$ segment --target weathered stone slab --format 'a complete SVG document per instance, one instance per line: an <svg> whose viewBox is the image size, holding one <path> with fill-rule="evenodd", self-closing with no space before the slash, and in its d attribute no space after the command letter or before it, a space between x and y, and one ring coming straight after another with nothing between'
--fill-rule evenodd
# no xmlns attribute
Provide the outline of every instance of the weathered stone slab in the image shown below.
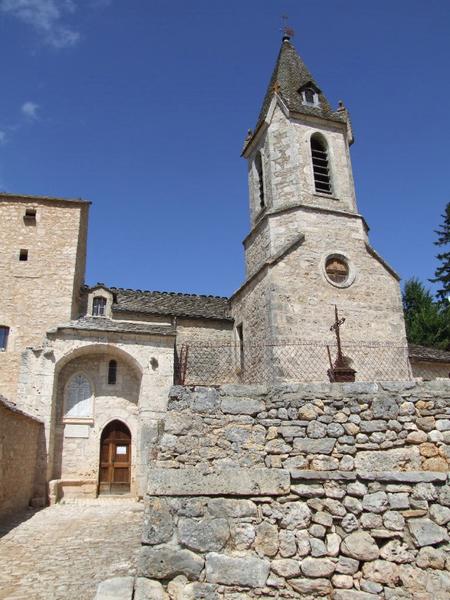
<svg viewBox="0 0 450 600"><path fill-rule="evenodd" d="M172 578L178 575L184 575L189 579L193 580L198 579L204 565L204 560L198 555L188 550L181 550L169 545L163 545L156 547L142 547L138 558L138 575L159 580Z"/></svg>
<svg viewBox="0 0 450 600"><path fill-rule="evenodd" d="M98 585L97 592L94 600L132 600L134 583L134 578L126 576L124 577L116 577L105 580Z"/></svg>
<svg viewBox="0 0 450 600"><path fill-rule="evenodd" d="M267 580L271 562L254 557L233 557L221 554L213 553L208 553L206 559L206 581L213 583L218 583L226 585L235 585L247 587L263 587Z"/></svg>
<svg viewBox="0 0 450 600"><path fill-rule="evenodd" d="M214 496L221 495L254 496L259 495L276 496L288 493L290 488L290 479L288 471L281 469L266 469L262 468L248 469L243 468L219 470L213 473L204 474L199 470L192 468L184 469L148 469L148 494L154 496Z"/></svg>
<svg viewBox="0 0 450 600"><path fill-rule="evenodd" d="M257 512L257 507L255 503L250 500L245 499L219 498L214 498L208 501L208 509L211 515L218 517L224 517L239 518L256 516Z"/></svg>
<svg viewBox="0 0 450 600"><path fill-rule="evenodd" d="M217 551L222 549L230 536L230 532L227 519L223 518L206 518L199 521L188 518L181 518L178 523L178 534L180 543L191 550L200 552Z"/></svg>
<svg viewBox="0 0 450 600"><path fill-rule="evenodd" d="M388 450L361 451L356 454L355 461L355 466L356 470L372 471L409 471L420 470L421 464L421 459L419 450L416 446L409 448L396 448Z"/></svg>
<svg viewBox="0 0 450 600"><path fill-rule="evenodd" d="M173 520L165 498L147 498L143 521L142 536L142 541L144 544L155 545L167 542L171 537L173 533Z"/></svg>
<svg viewBox="0 0 450 600"><path fill-rule="evenodd" d="M238 415L243 414L252 416L265 410L265 405L263 401L250 398L230 397L223 397L221 404L221 409L223 413L230 414L236 414Z"/></svg>
<svg viewBox="0 0 450 600"><path fill-rule="evenodd" d="M220 404L219 391L213 388L196 388L195 392L192 393L189 398L192 412L211 414L216 412Z"/></svg>
<svg viewBox="0 0 450 600"><path fill-rule="evenodd" d="M373 415L374 419L396 419L399 413L399 406L395 399L387 396L385 397L379 397L374 399L372 403L371 408Z"/></svg>
<svg viewBox="0 0 450 600"><path fill-rule="evenodd" d="M336 566L334 562L330 559L326 558L319 558L307 557L301 561L300 565L303 573L306 577L321 578L326 577L330 577L334 573Z"/></svg>
<svg viewBox="0 0 450 600"><path fill-rule="evenodd" d="M446 473L434 472L410 471L403 472L401 471L376 471L360 470L358 473L358 477L363 480L372 481L394 482L401 483L437 482L445 482L447 478Z"/></svg>
<svg viewBox="0 0 450 600"><path fill-rule="evenodd" d="M161 583L144 577L136 577L135 588L133 600L166 600L167 596Z"/></svg>
<svg viewBox="0 0 450 600"><path fill-rule="evenodd" d="M365 592L353 590L343 589L341 590L334 590L333 600L377 600L381 597L377 594L373 594Z"/></svg>
<svg viewBox="0 0 450 600"><path fill-rule="evenodd" d="M356 474L352 472L342 471L318 471L306 470L290 469L291 477L293 481L310 480L343 480L356 481Z"/></svg>
<svg viewBox="0 0 450 600"><path fill-rule="evenodd" d="M290 579L289 583L295 591L301 593L303 598L303 594L330 594L332 588L331 583L328 579L322 578L312 579L306 578Z"/></svg>
<svg viewBox="0 0 450 600"><path fill-rule="evenodd" d="M294 439L294 450L302 452L308 454L330 454L335 446L336 440L328 438L319 439L299 438Z"/></svg>
<svg viewBox="0 0 450 600"><path fill-rule="evenodd" d="M341 545L341 552L345 555L357 560L371 561L377 559L379 555L379 549L375 541L369 533L360 531L349 534L343 541Z"/></svg>
<svg viewBox="0 0 450 600"><path fill-rule="evenodd" d="M420 518L418 519L412 519L408 521L408 527L416 545L419 547L426 546L438 543L446 539L447 537L447 533L446 529L438 525L429 519L425 518Z"/></svg>

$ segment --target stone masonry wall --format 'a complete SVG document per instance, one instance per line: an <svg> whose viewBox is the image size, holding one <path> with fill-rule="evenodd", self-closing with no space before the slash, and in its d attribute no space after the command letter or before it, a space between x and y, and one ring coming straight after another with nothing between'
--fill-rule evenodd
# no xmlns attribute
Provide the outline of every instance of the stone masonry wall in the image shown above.
<svg viewBox="0 0 450 600"><path fill-rule="evenodd" d="M88 203L81 201L54 200L35 197L16 197L0 193L0 220L3 229L0 255L0 325L10 327L6 351L0 353L0 392L11 400L20 402L16 395L19 378L22 353L29 347L40 346L48 329L56 324L66 322L78 314L78 295L84 274ZM27 209L36 210L36 219L30 222L23 218ZM19 261L19 251L28 250L28 261Z"/></svg>
<svg viewBox="0 0 450 600"><path fill-rule="evenodd" d="M333 598L337 600L413 599L444 600L450 596L449 566L450 488L448 481L450 433L450 381L437 381L425 383L286 385L275 388L228 386L217 389L172 387L167 416L150 461L143 538L135 597L145 599L143 589L159 593L158 597L223 599L254 598Z"/></svg>
<svg viewBox="0 0 450 600"><path fill-rule="evenodd" d="M42 506L45 502L45 465L41 462L45 452L45 445L43 448L43 424L37 420L16 409L14 405L0 398L0 517L17 512L27 507L32 499L40 496Z"/></svg>

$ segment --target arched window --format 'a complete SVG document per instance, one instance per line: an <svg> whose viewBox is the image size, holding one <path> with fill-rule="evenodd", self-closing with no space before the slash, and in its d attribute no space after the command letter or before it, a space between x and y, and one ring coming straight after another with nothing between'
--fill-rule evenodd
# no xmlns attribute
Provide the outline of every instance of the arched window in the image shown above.
<svg viewBox="0 0 450 600"><path fill-rule="evenodd" d="M9 332L9 327L4 326L0 326L0 351L6 351L7 347Z"/></svg>
<svg viewBox="0 0 450 600"><path fill-rule="evenodd" d="M101 296L97 296L93 298L93 307L92 312L93 316L104 316L106 311L106 306L107 302L106 298L105 298Z"/></svg>
<svg viewBox="0 0 450 600"><path fill-rule="evenodd" d="M80 373L73 376L70 380L66 388L65 407L65 417L76 418L89 418L93 416L93 396L90 383L86 376Z"/></svg>
<svg viewBox="0 0 450 600"><path fill-rule="evenodd" d="M258 189L260 205L261 209L265 207L265 198L264 179L261 152L258 151L255 157L255 167L257 175L258 181Z"/></svg>
<svg viewBox="0 0 450 600"><path fill-rule="evenodd" d="M326 143L322 136L314 134L311 139L312 162L315 187L316 192L328 194L332 194L332 189L329 168L328 153Z"/></svg>
<svg viewBox="0 0 450 600"><path fill-rule="evenodd" d="M116 384L117 376L117 361L115 360L111 360L109 361L108 372L108 384Z"/></svg>

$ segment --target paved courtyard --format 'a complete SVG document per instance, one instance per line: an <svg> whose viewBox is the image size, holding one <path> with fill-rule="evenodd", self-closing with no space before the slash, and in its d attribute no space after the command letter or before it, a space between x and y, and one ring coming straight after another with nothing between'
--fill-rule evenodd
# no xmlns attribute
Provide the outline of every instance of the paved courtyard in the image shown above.
<svg viewBox="0 0 450 600"><path fill-rule="evenodd" d="M134 574L135 558L140 546L140 532L143 504L127 499L97 499L61 504L35 512L27 512L19 521L0 522L0 600L91 600L95 595L97 584L108 577Z"/></svg>

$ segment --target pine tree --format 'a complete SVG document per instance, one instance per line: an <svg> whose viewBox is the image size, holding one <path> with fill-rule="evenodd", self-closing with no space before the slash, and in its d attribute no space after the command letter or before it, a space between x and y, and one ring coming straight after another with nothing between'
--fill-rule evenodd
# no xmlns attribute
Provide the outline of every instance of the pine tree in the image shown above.
<svg viewBox="0 0 450 600"><path fill-rule="evenodd" d="M444 304L450 303L450 201L446 206L444 214L442 215L443 223L436 231L438 238L434 244L438 246L448 247L448 251L440 253L435 257L441 262L435 272L435 277L429 280L434 283L439 283L441 286L436 293L438 300Z"/></svg>
<svg viewBox="0 0 450 600"><path fill-rule="evenodd" d="M450 310L447 306L434 302L432 295L419 280L414 278L409 280L405 283L403 295L403 301L407 339L411 343L438 348L446 350L450 349Z"/></svg>

